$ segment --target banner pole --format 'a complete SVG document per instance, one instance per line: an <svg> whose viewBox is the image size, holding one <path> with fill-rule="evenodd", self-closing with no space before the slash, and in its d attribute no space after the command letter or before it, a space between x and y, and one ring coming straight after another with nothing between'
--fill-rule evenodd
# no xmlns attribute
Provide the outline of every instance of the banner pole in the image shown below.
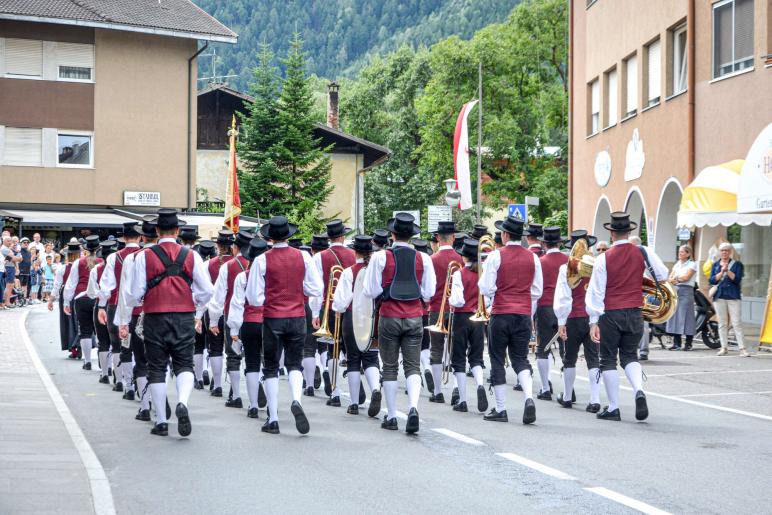
<svg viewBox="0 0 772 515"><path fill-rule="evenodd" d="M477 225L481 223L482 182L481 171L482 152L481 148L482 142L482 111L483 107L482 102L482 64L480 60L478 67L478 131L477 154L477 185L476 220Z"/></svg>

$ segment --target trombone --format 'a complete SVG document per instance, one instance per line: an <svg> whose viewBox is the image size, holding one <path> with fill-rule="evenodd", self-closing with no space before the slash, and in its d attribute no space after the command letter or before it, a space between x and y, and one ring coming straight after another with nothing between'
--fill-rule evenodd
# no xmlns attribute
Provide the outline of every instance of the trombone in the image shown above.
<svg viewBox="0 0 772 515"><path fill-rule="evenodd" d="M487 235L486 235L479 239L478 248L478 269L481 274L482 271L483 258L495 249L495 243L494 239ZM489 322L490 314L485 304L485 300L484 296L481 292L478 297L478 306L476 312L469 319L470 322L480 322L485 323Z"/></svg>
<svg viewBox="0 0 772 515"><path fill-rule="evenodd" d="M326 339L331 339L333 336L329 328L329 316L334 295L340 276L343 271L343 266L335 265L330 268L327 289L327 294L325 299L323 316L320 328L313 333L313 336Z"/></svg>
<svg viewBox="0 0 772 515"><path fill-rule="evenodd" d="M433 325L428 327L429 332L444 334L444 340L442 358L442 384L448 384L450 376L450 361L452 341L452 328L454 311L449 304L449 299L452 288L452 277L455 272L461 270L462 266L458 261L451 261L448 267L445 279L445 287L443 291L441 304L437 322ZM446 309L449 313L447 324L445 323L445 315Z"/></svg>

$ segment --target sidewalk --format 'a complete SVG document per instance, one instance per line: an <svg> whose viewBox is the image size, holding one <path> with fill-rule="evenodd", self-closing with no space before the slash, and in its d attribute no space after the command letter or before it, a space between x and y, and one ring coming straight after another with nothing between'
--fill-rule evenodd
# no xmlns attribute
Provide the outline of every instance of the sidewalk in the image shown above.
<svg viewBox="0 0 772 515"><path fill-rule="evenodd" d="M94 512L88 474L77 449L21 338L20 324L27 307L0 312L0 514L45 513L90 514Z"/></svg>

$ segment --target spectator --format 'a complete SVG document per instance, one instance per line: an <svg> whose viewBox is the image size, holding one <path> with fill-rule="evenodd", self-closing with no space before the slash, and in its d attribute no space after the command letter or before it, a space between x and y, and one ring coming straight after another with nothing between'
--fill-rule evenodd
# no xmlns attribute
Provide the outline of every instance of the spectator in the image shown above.
<svg viewBox="0 0 772 515"><path fill-rule="evenodd" d="M608 242L606 241L598 241L598 242L595 247L595 251L596 256L607 251L608 249Z"/></svg>
<svg viewBox="0 0 772 515"><path fill-rule="evenodd" d="M10 237L4 237L0 248L0 253L4 267L4 285L2 309L8 309L12 307L10 301L15 283L16 271L17 262L21 261L21 257L16 255L13 249L13 239Z"/></svg>
<svg viewBox="0 0 772 515"><path fill-rule="evenodd" d="M44 247L44 250L41 256L41 262L45 262L45 257L50 255L52 257L52 261L58 253L54 252L53 244L51 243L46 243Z"/></svg>
<svg viewBox="0 0 772 515"><path fill-rule="evenodd" d="M43 281L42 296L44 301L48 301L51 291L52 293L55 275L54 260L52 256L46 255L45 258L45 263L42 268L43 274Z"/></svg>
<svg viewBox="0 0 772 515"><path fill-rule="evenodd" d="M22 290L22 294L25 299L29 297L30 274L32 266L32 254L29 248L30 240L25 237L20 240L21 247L19 253L22 259L18 264L18 279Z"/></svg>
<svg viewBox="0 0 772 515"><path fill-rule="evenodd" d="M32 268L30 272L29 289L29 295L31 299L31 304L36 304L39 302L38 297L41 287L42 276L43 272L40 265L40 261L36 260L32 263Z"/></svg>
<svg viewBox="0 0 772 515"><path fill-rule="evenodd" d="M30 249L35 248L40 256L45 252L45 245L41 241L41 235L38 233L34 233L32 242L30 244Z"/></svg>
<svg viewBox="0 0 772 515"><path fill-rule="evenodd" d="M711 288L714 305L719 319L719 333L721 348L717 355L722 356L728 354L728 337L729 325L731 322L739 348L741 356L745 357L749 356L744 344L744 336L741 319L741 283L744 271L743 265L736 257L735 250L731 243L725 242L719 246L720 259L713 264L709 281L713 288Z"/></svg>
<svg viewBox="0 0 772 515"><path fill-rule="evenodd" d="M688 245L682 245L678 252L678 261L673 265L668 281L675 286L677 293L677 311L666 323L666 332L672 336L674 343L668 350L681 350L682 335L687 336L682 350L687 351L692 350L692 342L696 327L695 313L694 287L697 276L697 264L692 258L692 248Z"/></svg>

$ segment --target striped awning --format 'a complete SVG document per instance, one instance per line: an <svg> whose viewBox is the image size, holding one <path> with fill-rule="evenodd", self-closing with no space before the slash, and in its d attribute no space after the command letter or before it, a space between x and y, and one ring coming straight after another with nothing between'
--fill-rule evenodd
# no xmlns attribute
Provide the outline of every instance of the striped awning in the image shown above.
<svg viewBox="0 0 772 515"><path fill-rule="evenodd" d="M678 215L677 223L678 227L730 226L736 224L745 226L750 224L769 225L772 221L772 215L764 214L737 214L737 196L742 168L745 160L734 160L720 165L707 167L700 172L692 183L684 189Z"/></svg>

